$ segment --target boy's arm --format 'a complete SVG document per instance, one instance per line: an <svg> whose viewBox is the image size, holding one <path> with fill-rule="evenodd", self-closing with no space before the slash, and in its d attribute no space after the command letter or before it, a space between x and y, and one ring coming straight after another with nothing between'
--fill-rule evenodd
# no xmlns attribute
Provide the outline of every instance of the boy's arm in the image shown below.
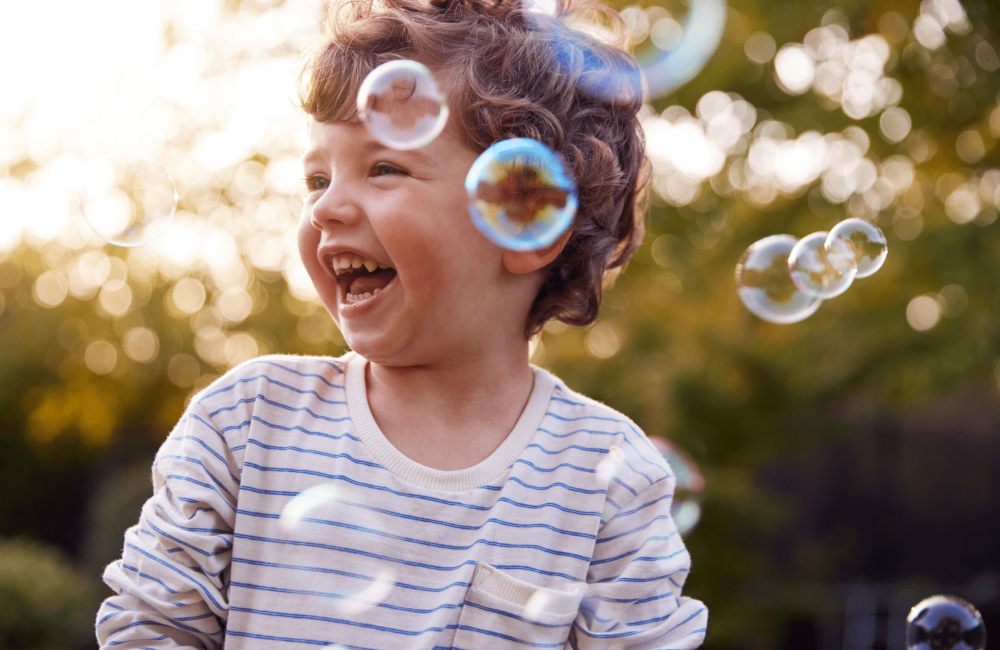
<svg viewBox="0 0 1000 650"><path fill-rule="evenodd" d="M690 557L669 514L676 479L669 475L637 494L620 508L601 528L588 575L588 590L570 635L567 649L580 650L685 650L699 647L704 639L708 614L706 607L699 601L680 595L690 567Z"/></svg>
<svg viewBox="0 0 1000 650"><path fill-rule="evenodd" d="M101 647L130 648L187 648L214 649L222 646L228 610L228 582L240 469L224 436L195 402L159 450L153 469L154 495L144 504L139 523L126 531L122 558L105 569L104 580L116 594L103 603L97 618L96 634Z"/></svg>

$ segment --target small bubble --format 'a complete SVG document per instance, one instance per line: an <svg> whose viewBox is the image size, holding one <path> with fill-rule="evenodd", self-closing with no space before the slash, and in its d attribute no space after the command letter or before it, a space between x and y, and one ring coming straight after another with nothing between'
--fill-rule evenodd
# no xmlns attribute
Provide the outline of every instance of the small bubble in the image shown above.
<svg viewBox="0 0 1000 650"><path fill-rule="evenodd" d="M317 510L324 506L337 503L340 497L339 491L335 485L328 483L324 483L307 488L289 500L282 509L279 520L281 525L285 530L290 532L301 526L305 522L310 520Z"/></svg>
<svg viewBox="0 0 1000 650"><path fill-rule="evenodd" d="M362 579L355 581L353 590L343 592L338 595L338 600L335 607L340 614L349 617L355 617L384 602L391 593L395 585L395 572L387 568L383 568L375 578L370 580Z"/></svg>
<svg viewBox="0 0 1000 650"><path fill-rule="evenodd" d="M667 462L676 479L675 491L671 506L671 515L679 534L686 535L698 525L702 514L701 497L705 482L699 468L692 458L678 446L664 438L649 435L649 440Z"/></svg>
<svg viewBox="0 0 1000 650"><path fill-rule="evenodd" d="M577 206L577 195L575 185L565 172L562 163L554 153L540 142L525 138L515 138L496 143L482 153L469 170L465 183L470 199L470 213L477 228L494 243L507 249L521 251L538 249L552 244L571 226Z"/></svg>
<svg viewBox="0 0 1000 650"><path fill-rule="evenodd" d="M383 64L372 70L360 86L357 99L358 114L372 136L385 145L394 149L405 150L423 147L435 139L445 127L449 112L446 100L431 72L421 63L410 60L395 60Z"/></svg>
<svg viewBox="0 0 1000 650"><path fill-rule="evenodd" d="M826 248L831 261L840 271L852 265L856 267L855 278L863 278L871 275L881 268L887 256L887 240L883 232L877 226L861 219L851 218L840 222L830 231L826 241ZM852 254L847 260L839 254L845 244Z"/></svg>
<svg viewBox="0 0 1000 650"><path fill-rule="evenodd" d="M131 152L120 152L105 156L91 163L85 170L80 189L80 204L85 220L98 235L113 245L127 247L137 246L149 242L165 232L176 210L177 196L172 180L163 168L147 155Z"/></svg>
<svg viewBox="0 0 1000 650"><path fill-rule="evenodd" d="M822 299L828 299L840 295L849 288L856 274L856 267L853 262L854 257L853 250L839 239L833 241L830 248L826 247L828 233L824 231L814 233L802 238L789 253L788 264L792 280L801 291Z"/></svg>
<svg viewBox="0 0 1000 650"><path fill-rule="evenodd" d="M745 250L736 267L736 280L738 295L748 310L760 318L773 323L787 324L801 321L813 314L819 307L822 300L799 289L792 280L788 265L788 256L798 241L790 235L773 235L757 241Z"/></svg>
<svg viewBox="0 0 1000 650"><path fill-rule="evenodd" d="M985 625L979 611L970 603L956 596L944 595L935 595L921 601L912 608L907 618L906 633L906 650L983 650L986 646L986 634Z"/></svg>

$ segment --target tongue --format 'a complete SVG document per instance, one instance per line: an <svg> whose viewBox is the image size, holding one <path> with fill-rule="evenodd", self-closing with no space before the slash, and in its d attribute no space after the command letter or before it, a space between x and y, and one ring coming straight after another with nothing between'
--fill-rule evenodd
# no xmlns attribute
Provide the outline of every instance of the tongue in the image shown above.
<svg viewBox="0 0 1000 650"><path fill-rule="evenodd" d="M373 273L360 275L353 280L349 288L349 293L356 295L362 295L366 293L373 293L376 289L380 290L387 286L396 274L395 270L389 269L384 270L378 270Z"/></svg>

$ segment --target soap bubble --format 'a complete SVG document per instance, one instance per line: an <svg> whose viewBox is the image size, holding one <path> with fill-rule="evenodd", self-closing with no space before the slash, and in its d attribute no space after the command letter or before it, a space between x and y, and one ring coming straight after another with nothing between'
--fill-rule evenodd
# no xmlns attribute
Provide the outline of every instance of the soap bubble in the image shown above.
<svg viewBox="0 0 1000 650"><path fill-rule="evenodd" d="M279 518L281 527L290 532L302 527L305 522L312 522L316 517L317 511L326 506L336 504L341 498L340 491L333 483L323 483L308 488L290 499L282 509Z"/></svg>
<svg viewBox="0 0 1000 650"><path fill-rule="evenodd" d="M840 295L849 288L855 276L856 267L849 262L853 259L853 251L840 239L832 240L827 248L828 232L813 233L801 239L790 252L788 259L788 265L793 282L801 291L822 299L827 299ZM839 264L836 268L832 263L835 258Z"/></svg>
<svg viewBox="0 0 1000 650"><path fill-rule="evenodd" d="M671 515L679 533L685 535L693 530L701 519L701 494L704 488L704 479L697 465L690 456L679 447L666 439L656 436L649 436L649 440L667 462L675 477L676 485L671 507Z"/></svg>
<svg viewBox="0 0 1000 650"><path fill-rule="evenodd" d="M136 152L118 152L99 158L85 168L80 186L80 207L86 221L98 235L113 245L128 247L136 246L149 242L165 232L176 209L177 195L172 181L166 171L150 157Z"/></svg>
<svg viewBox="0 0 1000 650"><path fill-rule="evenodd" d="M786 324L800 321L812 315L819 307L822 300L799 289L792 280L788 265L788 256L798 241L790 235L773 235L757 241L746 249L736 267L735 277L739 296L746 308L760 318L773 323Z"/></svg>
<svg viewBox="0 0 1000 650"><path fill-rule="evenodd" d="M830 231L826 241L830 261L837 269L842 271L852 266L856 267L855 277L860 278L866 277L876 272L883 264L887 255L887 238L877 226L861 219L851 218L840 222Z"/></svg>
<svg viewBox="0 0 1000 650"><path fill-rule="evenodd" d="M425 146L435 139L445 127L449 112L445 96L427 67L418 62L410 60L395 60L383 64L372 70L360 86L357 99L358 114L372 136L386 146L401 150L413 149Z"/></svg>
<svg viewBox="0 0 1000 650"><path fill-rule="evenodd" d="M339 614L349 618L354 618L384 602L392 592L396 584L396 576L393 570L387 567L381 569L376 577L368 578L357 576L352 578L344 577L341 587L349 587L338 594L335 609Z"/></svg>
<svg viewBox="0 0 1000 650"><path fill-rule="evenodd" d="M492 241L501 247L518 251L533 250L550 245L558 239L572 223L577 206L577 195L575 185L566 174L558 157L542 143L529 138L514 138L495 143L479 156L470 169L465 183L470 199L470 213L477 228Z"/></svg>
<svg viewBox="0 0 1000 650"><path fill-rule="evenodd" d="M907 618L906 635L906 650L983 650L986 645L986 632L983 620L977 609L971 604L963 599L948 595L935 595L921 601L912 608Z"/></svg>
<svg viewBox="0 0 1000 650"><path fill-rule="evenodd" d="M706 65L721 42L725 29L728 8L725 0L691 0L689 9L681 27L680 40L668 50L662 52L658 47L653 53L636 55L642 68L651 98L664 96L682 86L695 77Z"/></svg>

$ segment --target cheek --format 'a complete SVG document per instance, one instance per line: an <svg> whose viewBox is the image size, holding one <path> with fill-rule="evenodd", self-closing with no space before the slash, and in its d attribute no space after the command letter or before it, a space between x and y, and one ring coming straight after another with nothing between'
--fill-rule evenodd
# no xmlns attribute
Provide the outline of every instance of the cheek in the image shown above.
<svg viewBox="0 0 1000 650"><path fill-rule="evenodd" d="M314 271L318 270L319 265L316 256L320 240L320 232L312 226L308 208L304 208L302 216L299 223L298 232L298 247L300 258L311 276L313 276Z"/></svg>

